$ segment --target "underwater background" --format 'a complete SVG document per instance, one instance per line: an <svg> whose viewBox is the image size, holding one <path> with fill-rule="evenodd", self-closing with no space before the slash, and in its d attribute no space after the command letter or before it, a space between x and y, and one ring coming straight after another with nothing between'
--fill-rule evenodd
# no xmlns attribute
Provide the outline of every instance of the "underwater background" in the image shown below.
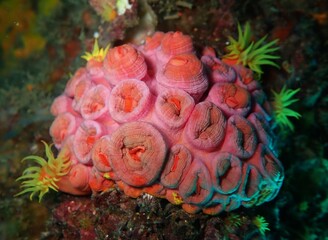
<svg viewBox="0 0 328 240"><path fill-rule="evenodd" d="M150 0L128 1L132 5L121 13L115 2L126 1L100 0L81 1L67 0L0 0L0 49L1 53L0 68L0 239L292 239L327 239L328 187L328 80L328 4L326 0L301 1L283 0L238 1L218 0L214 1L190 0L181 1L165 0ZM104 47L108 44L115 46L129 42L141 44L146 36L156 31L180 31L191 36L196 46L212 46L222 55L230 36L236 37L238 24L244 26L248 21L251 25L255 40L267 35L269 40L279 39L278 45L280 58L276 62L280 67L264 66L261 82L269 99L274 97L273 91L279 92L285 85L290 89L301 89L294 97L300 99L289 107L301 115L299 119L291 118L294 129L284 128L277 132L279 157L285 169L285 180L277 197L269 203L247 209L243 208L216 216L209 216L200 214L190 215L174 205L168 206L166 199L146 198L132 199L117 191L86 197L76 197L64 193L52 191L39 203L36 198L30 201L27 195L13 196L22 190L16 180L30 163L20 161L27 155L45 155L41 140L51 143L49 128L54 118L49 110L54 98L62 93L69 78L85 61L81 56L92 49L95 36L99 36L99 45ZM124 223L118 226L115 222Z"/></svg>

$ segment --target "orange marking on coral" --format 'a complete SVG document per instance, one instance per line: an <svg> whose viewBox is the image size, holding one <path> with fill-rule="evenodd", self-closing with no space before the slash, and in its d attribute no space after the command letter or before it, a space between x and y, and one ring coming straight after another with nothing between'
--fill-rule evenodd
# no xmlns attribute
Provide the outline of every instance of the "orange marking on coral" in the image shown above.
<svg viewBox="0 0 328 240"><path fill-rule="evenodd" d="M75 95L74 95L76 100L79 100L82 96L84 92L86 87L86 83L82 81L76 86L75 91Z"/></svg>
<svg viewBox="0 0 328 240"><path fill-rule="evenodd" d="M178 57L173 58L170 62L171 64L177 66L181 66L187 64L188 60L178 56Z"/></svg>
<svg viewBox="0 0 328 240"><path fill-rule="evenodd" d="M246 76L242 78L243 82L246 84L250 83L253 79L252 76L246 75Z"/></svg>
<svg viewBox="0 0 328 240"><path fill-rule="evenodd" d="M124 48L123 47L119 47L118 46L117 51L119 54L123 54L124 52Z"/></svg>
<svg viewBox="0 0 328 240"><path fill-rule="evenodd" d="M178 111L180 112L181 108L181 104L180 100L177 100L179 99L173 97L169 97L167 100L169 104L170 103L173 104Z"/></svg>
<svg viewBox="0 0 328 240"><path fill-rule="evenodd" d="M127 96L125 96L124 99L124 111L127 112L131 112L133 109L133 97L129 95Z"/></svg>
<svg viewBox="0 0 328 240"><path fill-rule="evenodd" d="M227 68L220 64L216 64L212 66L212 70L217 70L223 73L226 73L227 72Z"/></svg>
<svg viewBox="0 0 328 240"><path fill-rule="evenodd" d="M64 129L60 131L60 139L62 142L65 138L67 134L67 133L66 129Z"/></svg>
<svg viewBox="0 0 328 240"><path fill-rule="evenodd" d="M133 178L133 182L137 185L141 185L145 183L146 182L148 181L142 176L134 176Z"/></svg>
<svg viewBox="0 0 328 240"><path fill-rule="evenodd" d="M110 167L107 155L101 152L99 153L98 154L98 155L100 162L104 165L108 167Z"/></svg>
<svg viewBox="0 0 328 240"><path fill-rule="evenodd" d="M98 103L92 103L90 107L90 112L96 112L100 110L102 107L103 109L103 105Z"/></svg>
<svg viewBox="0 0 328 240"><path fill-rule="evenodd" d="M86 140L87 144L91 145L94 144L95 140L95 136L88 136Z"/></svg>
<svg viewBox="0 0 328 240"><path fill-rule="evenodd" d="M229 107L233 108L236 108L238 105L238 101L233 97L229 97L226 99L226 103Z"/></svg>
<svg viewBox="0 0 328 240"><path fill-rule="evenodd" d="M140 162L141 159L140 158L141 153L144 153L145 152L145 148L140 146L136 146L138 147L135 147L131 149L129 149L129 155L136 161Z"/></svg>
<svg viewBox="0 0 328 240"><path fill-rule="evenodd" d="M94 176L89 180L89 185L92 190L97 191L101 191L101 187L102 183Z"/></svg>
<svg viewBox="0 0 328 240"><path fill-rule="evenodd" d="M238 106L236 107L242 108L248 105L249 101L250 101L250 97L248 92L244 89L239 87L236 92L235 97L236 98L238 102Z"/></svg>
<svg viewBox="0 0 328 240"><path fill-rule="evenodd" d="M238 59L238 56L233 56L235 57L229 57L231 58L224 57L222 60L223 62L231 66L233 65L237 65L239 57Z"/></svg>
<svg viewBox="0 0 328 240"><path fill-rule="evenodd" d="M178 163L180 159L178 155L175 155L173 160L173 164L170 170L172 172L174 172L176 169L178 165Z"/></svg>

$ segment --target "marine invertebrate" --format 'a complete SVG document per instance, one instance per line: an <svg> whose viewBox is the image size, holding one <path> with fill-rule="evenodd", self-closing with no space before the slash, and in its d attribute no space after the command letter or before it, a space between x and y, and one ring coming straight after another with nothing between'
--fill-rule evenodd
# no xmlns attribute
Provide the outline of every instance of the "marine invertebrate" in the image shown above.
<svg viewBox="0 0 328 240"><path fill-rule="evenodd" d="M155 110L156 114L163 123L167 126L172 129L180 129L185 124L193 109L195 105L194 99L188 94L184 91L179 89L169 89L159 93L155 103Z"/></svg>
<svg viewBox="0 0 328 240"><path fill-rule="evenodd" d="M61 145L66 138L68 136L75 132L81 121L81 119L75 116L69 112L64 112L66 113L59 114L56 118L54 122L52 124L50 128L50 135L52 136L54 144L60 149Z"/></svg>
<svg viewBox="0 0 328 240"><path fill-rule="evenodd" d="M83 55L81 57L88 61L91 61L89 60L93 59L100 62L104 59L110 47L110 44L109 44L104 48L99 48L98 42L98 38L95 38L95 40L92 52L87 52Z"/></svg>
<svg viewBox="0 0 328 240"><path fill-rule="evenodd" d="M119 178L121 179L126 183L132 186L146 186L151 184L159 175L165 160L166 150L166 145L164 140L158 130L148 123L142 122L133 122L125 124L114 132L111 137L107 154L111 160L112 166Z"/></svg>
<svg viewBox="0 0 328 240"><path fill-rule="evenodd" d="M238 38L237 40L232 37L229 37L229 41L230 43L227 47L228 53L222 57L225 62L236 64L241 64L249 67L253 71L261 75L263 72L260 65L269 65L277 67L279 66L272 60L279 59L279 56L271 54L279 49L278 47L274 47L278 41L277 39L265 44L263 44L268 36L263 37L257 42L252 41L252 37L251 30L249 22L247 22L243 33L241 26L238 23Z"/></svg>
<svg viewBox="0 0 328 240"><path fill-rule="evenodd" d="M186 128L185 135L187 140L194 146L201 149L208 150L214 149L218 147L224 137L225 128L226 122L225 118L221 110L213 104L209 102L203 102L196 105L193 111L190 116L190 121L186 124Z"/></svg>
<svg viewBox="0 0 328 240"><path fill-rule="evenodd" d="M266 221L264 217L262 216L257 215L253 220L252 223L258 228L259 232L263 235L265 235L266 230L267 231L271 231L270 230L268 226L269 225Z"/></svg>
<svg viewBox="0 0 328 240"><path fill-rule="evenodd" d="M287 90L285 85L283 87L279 93L274 91L272 91L274 96L273 104L274 110L275 124L280 127L283 128L288 128L293 131L294 127L292 123L289 118L293 117L297 119L301 117L301 115L297 112L289 108L290 105L298 101L300 99L293 98L295 94L297 94L300 90L300 88L294 90L288 89Z"/></svg>
<svg viewBox="0 0 328 240"><path fill-rule="evenodd" d="M211 51L204 51L204 55L199 57L194 53L191 38L179 32L157 33L142 46L127 44L110 49L100 57L89 55L86 67L79 68L68 82L63 94L55 100L52 109L55 119L50 131L57 148L67 154L71 160L71 166L58 183L59 189L72 194L85 194L106 190L115 186L132 198L148 195L165 198L173 204L181 205L184 210L190 213L202 212L214 215L224 211L231 211L241 206L248 207L261 204L275 197L281 186L284 174L283 169L275 154L268 102L260 86L243 66L228 66Z"/></svg>
<svg viewBox="0 0 328 240"><path fill-rule="evenodd" d="M58 191L59 188L57 184L61 177L67 175L70 170L71 164L70 160L63 152L59 153L56 159L50 147L46 142L42 141L45 147L46 160L41 157L32 155L24 158L23 161L30 160L34 161L41 166L33 166L29 167L23 172L22 176L17 179L17 181L23 180L21 188L26 188L14 196L17 196L31 192L30 197L31 201L35 194L39 194L38 198L40 203L45 194L51 189Z"/></svg>
<svg viewBox="0 0 328 240"><path fill-rule="evenodd" d="M148 112L150 103L150 98L151 94L149 89L145 83L141 81L134 79L128 79L122 81L116 85L113 89L109 98L109 111L113 119L120 123L132 121L138 119L143 116Z"/></svg>

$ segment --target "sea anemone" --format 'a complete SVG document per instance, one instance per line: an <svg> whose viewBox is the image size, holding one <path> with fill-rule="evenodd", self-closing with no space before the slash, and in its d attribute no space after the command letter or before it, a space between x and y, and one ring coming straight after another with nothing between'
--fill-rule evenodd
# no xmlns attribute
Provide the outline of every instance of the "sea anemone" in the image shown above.
<svg viewBox="0 0 328 240"><path fill-rule="evenodd" d="M21 188L26 188L14 196L18 196L26 193L31 192L30 197L31 201L35 194L39 192L39 201L40 203L44 195L48 192L50 188L56 191L60 188L56 184L63 176L67 175L70 170L70 166L71 164L70 159L62 150L58 155L56 159L51 149L52 144L49 146L46 142L42 141L45 147L45 151L48 161L41 157L33 155L25 157L22 161L28 160L32 160L38 163L41 166L32 166L27 168L23 173L16 181L23 180Z"/></svg>
<svg viewBox="0 0 328 240"><path fill-rule="evenodd" d="M267 37L267 36L262 37L259 41L256 42L252 41L252 35L249 22L247 22L243 33L241 26L238 23L238 40L237 40L230 36L229 39L230 43L227 47L228 54L223 56L223 60L228 63L241 64L248 67L256 73L260 74L264 73L263 72L260 65L269 65L277 67L279 66L271 60L280 58L277 56L270 53L277 51L280 47L273 47L279 41L277 39L265 44L263 44Z"/></svg>
<svg viewBox="0 0 328 240"><path fill-rule="evenodd" d="M293 117L297 119L301 117L301 115L297 112L289 108L288 107L292 104L298 101L299 99L292 97L300 91L300 88L294 90L288 89L287 90L285 85L283 87L279 93L272 91L274 96L274 100L273 102L274 112L275 122L276 126L278 126L282 128L286 128L287 126L290 130L294 131L294 127L292 123L289 118Z"/></svg>
<svg viewBox="0 0 328 240"><path fill-rule="evenodd" d="M268 226L269 225L266 221L264 217L258 215L252 220L254 221L252 221L254 225L258 228L259 232L263 235L265 235L266 230L267 231L271 231L270 230Z"/></svg>

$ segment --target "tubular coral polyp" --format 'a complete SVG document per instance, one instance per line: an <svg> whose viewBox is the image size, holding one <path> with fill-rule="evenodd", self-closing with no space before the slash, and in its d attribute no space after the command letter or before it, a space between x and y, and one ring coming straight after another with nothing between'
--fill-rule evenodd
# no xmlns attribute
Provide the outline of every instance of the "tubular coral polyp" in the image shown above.
<svg viewBox="0 0 328 240"><path fill-rule="evenodd" d="M17 181L23 180L21 188L26 188L19 193L14 196L17 196L31 192L30 199L32 200L33 196L39 192L39 201L40 203L44 195L48 192L50 188L58 192L59 187L56 183L64 176L67 175L70 170L71 163L69 157L64 154L65 153L60 153L56 159L51 149L51 145L49 146L46 142L42 141L45 147L45 151L48 161L47 161L41 157L33 155L25 157L22 161L29 160L33 160L41 166L33 166L29 167L23 172L22 176L17 179Z"/></svg>
<svg viewBox="0 0 328 240"><path fill-rule="evenodd" d="M99 48L98 41L98 40L96 37L95 40L92 52L87 52L80 58L86 59L84 60L91 61L89 60L93 59L97 61L102 62L108 51L110 47L110 45L107 45L105 49L103 48Z"/></svg>
<svg viewBox="0 0 328 240"><path fill-rule="evenodd" d="M300 88L294 90L288 89L284 85L283 87L279 93L273 91L274 97L274 102L273 102L275 121L276 125L282 128L288 128L293 131L294 127L292 123L289 118L293 117L297 119L301 117L301 115L297 112L289 108L289 106L298 101L299 99L293 97L300 91Z"/></svg>
<svg viewBox="0 0 328 240"><path fill-rule="evenodd" d="M238 38L237 40L231 37L229 37L230 44L227 48L228 53L222 57L224 61L230 64L241 64L249 67L253 71L261 75L263 72L260 65L269 65L277 67L279 66L271 60L279 59L279 57L271 53L277 51L280 47L274 47L278 41L277 39L265 44L264 43L267 37L267 36L262 37L259 41L256 42L252 41L252 35L249 23L246 23L245 28L243 33L240 25L238 25Z"/></svg>

